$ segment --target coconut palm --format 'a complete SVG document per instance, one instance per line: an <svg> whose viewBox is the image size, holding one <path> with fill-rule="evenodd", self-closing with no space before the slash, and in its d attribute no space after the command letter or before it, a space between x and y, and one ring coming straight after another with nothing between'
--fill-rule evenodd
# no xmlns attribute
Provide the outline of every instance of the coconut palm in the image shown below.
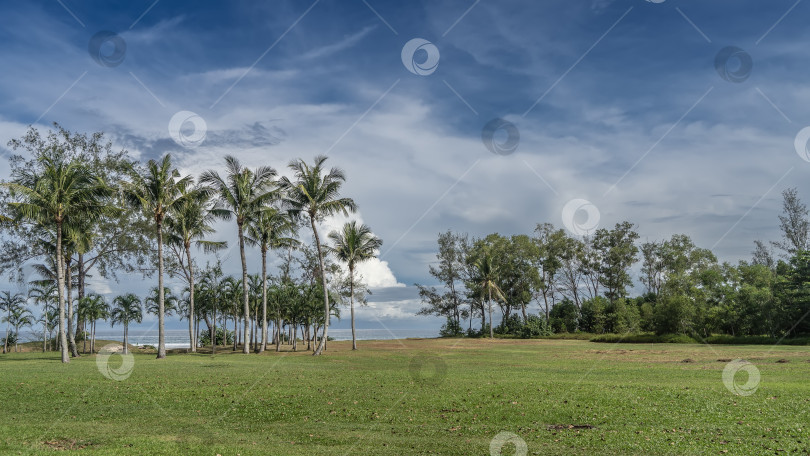
<svg viewBox="0 0 810 456"><path fill-rule="evenodd" d="M504 295L497 282L498 271L491 251L489 247L485 247L478 258L474 261L475 271L475 276L473 280L481 292L485 294L488 298L488 309L490 325L490 337L494 339L494 327L492 319L492 299L494 294L496 298L505 301Z"/></svg>
<svg viewBox="0 0 810 456"><path fill-rule="evenodd" d="M80 307L81 311L81 318L82 318L90 323L90 338L91 336L90 349L91 353L95 353L95 346L96 324L97 320L106 320L110 315L110 310L105 298L103 296L96 294L90 294L80 299L81 303Z"/></svg>
<svg viewBox="0 0 810 456"><path fill-rule="evenodd" d="M133 172L129 183L125 183L124 190L127 201L134 207L144 212L152 221L156 230L158 249L158 320L159 338L157 359L166 358L165 337L164 280L163 227L166 216L170 213L177 211L187 198L186 190L192 183L191 176L182 177L177 169L173 168L170 155L166 154L160 162L150 160L143 172Z"/></svg>
<svg viewBox="0 0 810 456"><path fill-rule="evenodd" d="M327 156L317 156L314 160L314 165L310 166L301 159L294 160L288 166L294 173L295 181L291 181L284 176L281 180L281 185L284 192L284 202L293 216L308 219L314 236L318 253L324 300L324 330L323 335L314 355L320 355L324 349L328 334L328 329L330 310L326 272L324 267L323 254L316 224L327 217L342 213L347 217L349 212L355 213L357 207L353 199L340 197L340 189L345 179L343 171L338 168L332 168L328 171L324 166Z"/></svg>
<svg viewBox="0 0 810 456"><path fill-rule="evenodd" d="M12 314L22 307L26 302L26 301L23 295L19 293L13 294L9 291L3 291L0 295L0 311L6 312L6 316L1 320L7 323L6 334L3 351L3 353L8 353L8 345L10 333L10 329L13 321Z"/></svg>
<svg viewBox="0 0 810 456"><path fill-rule="evenodd" d="M87 168L75 160L67 162L44 156L38 159L39 168L22 170L12 182L1 184L10 189L10 195L14 200L9 205L17 220L23 220L47 227L56 232L56 255L59 314L59 329L63 363L69 362L68 347L65 329L65 277L63 263L63 240L65 235L76 229L76 224L70 223L73 218L92 221L109 210L104 201L111 195L111 189Z"/></svg>
<svg viewBox="0 0 810 456"><path fill-rule="evenodd" d="M375 257L382 244L382 240L375 236L366 224L358 225L356 221L345 223L341 232L333 231L328 235L334 244L329 250L341 261L347 264L349 272L350 300L352 336L352 344L353 350L357 350L356 341L356 336L354 306L354 275L356 266Z"/></svg>
<svg viewBox="0 0 810 456"><path fill-rule="evenodd" d="M56 315L57 297L57 292L55 283L51 280L46 280L41 283L37 281L30 282L30 286L28 294L28 298L33 300L34 304L43 306L40 316L34 323L43 324L43 352L47 351L47 345L50 338L50 334L53 327L52 323L58 319L58 315Z"/></svg>
<svg viewBox="0 0 810 456"><path fill-rule="evenodd" d="M207 253L227 247L227 243L207 241L205 237L215 232L212 225L215 220L227 216L227 212L212 207L211 201L212 193L210 188L201 186L190 190L183 202L170 213L166 220L168 236L167 242L176 254L176 258L189 285L187 312L191 352L196 352L194 320L195 310L195 272L191 252L192 242Z"/></svg>
<svg viewBox="0 0 810 456"><path fill-rule="evenodd" d="M262 273L261 277L262 283L262 334L259 350L260 354L266 349L268 332L267 327L267 255L268 249L287 248L297 245L298 241L293 237L296 232L296 227L288 213L280 211L275 208L270 208L254 218L248 226L246 240L249 244L260 247L262 257Z"/></svg>
<svg viewBox="0 0 810 456"><path fill-rule="evenodd" d="M128 327L131 322L141 323L143 319L143 313L141 301L139 297L132 293L116 297L113 301L113 308L110 314L111 327L118 323L124 325L123 350L123 354L128 354Z"/></svg>
<svg viewBox="0 0 810 456"><path fill-rule="evenodd" d="M242 270L242 279L244 316L244 336L243 353L248 354L249 327L248 276L245 254L245 240L244 233L245 225L267 209L267 204L277 196L272 189L276 172L272 167L260 167L254 170L241 166L240 162L234 156L225 156L227 175L224 179L214 170L204 172L199 180L206 185L210 185L219 194L218 209L225 209L228 213L228 218L234 217L237 224Z"/></svg>

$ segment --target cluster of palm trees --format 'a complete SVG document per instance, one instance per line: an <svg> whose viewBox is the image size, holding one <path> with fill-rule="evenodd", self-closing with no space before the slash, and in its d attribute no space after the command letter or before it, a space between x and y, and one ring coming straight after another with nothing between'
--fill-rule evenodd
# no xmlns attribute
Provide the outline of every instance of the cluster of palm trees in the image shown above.
<svg viewBox="0 0 810 456"><path fill-rule="evenodd" d="M209 240L217 220L236 221L242 274L235 282L239 289L240 307L226 312L241 324L242 352L265 350L268 343L268 301L285 295L276 288L268 290L267 255L271 250L296 247L298 226L308 225L312 232L317 253L319 284L307 293L320 293L321 317L307 321L307 326L321 332L315 355L322 353L328 336L329 318L335 312L323 259L331 253L347 264L352 281L351 308L354 316L354 277L356 264L374 256L382 243L367 227L350 221L341 231L329 234L334 246L322 244L317 225L327 217L355 212L357 207L353 200L339 195L346 176L339 168L325 168L326 156L317 156L311 165L298 158L288 164L293 176L277 178L277 171L270 167L246 168L233 156L225 157L226 172L206 171L197 179L189 175L183 176L167 154L161 160L151 160L144 166L133 164L115 184L107 182L80 159L62 151L45 150L36 159L36 166L17 171L8 182L0 184L8 191L7 215L14 222L53 236L47 250L50 266L40 271L53 287L59 346L65 363L78 354L73 335L73 319L90 324L91 336L95 334L95 323L108 317L124 326L125 340L129 323L142 321L140 298L134 295L118 296L111 311L102 297L93 294L78 298L78 311L74 312L70 261L74 254L88 251L93 241L93 224L101 218L120 211L134 211L150 228L156 261L157 285L145 303L158 317L158 358L165 358L165 317L176 308L189 322L190 351L196 351L202 306L217 309L210 305L212 295L223 295L224 285L208 271L199 275L193 253L194 248L212 252L226 247L226 243ZM186 296L181 300L172 298L164 282L166 273L181 277L187 283ZM261 274L250 279L245 251L248 246L259 248L262 260ZM275 329L273 339L278 342L283 338L278 322L294 322L298 316L283 318L279 310L274 312Z"/></svg>

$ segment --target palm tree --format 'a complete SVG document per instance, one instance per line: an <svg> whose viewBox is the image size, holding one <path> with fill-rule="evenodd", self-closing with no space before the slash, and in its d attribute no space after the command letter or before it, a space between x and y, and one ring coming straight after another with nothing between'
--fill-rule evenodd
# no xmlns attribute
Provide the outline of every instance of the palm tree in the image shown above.
<svg viewBox="0 0 810 456"><path fill-rule="evenodd" d="M490 337L494 339L494 333L492 317L492 298L494 293L496 298L505 301L504 295L497 283L498 270L495 264L494 259L489 247L485 247L484 250L475 261L475 274L474 281L480 289L482 293L486 293L488 297L488 307L490 326Z"/></svg>
<svg viewBox="0 0 810 456"><path fill-rule="evenodd" d="M12 314L22 307L26 302L23 295L19 293L13 294L9 291L0 292L0 310L5 311L8 315L1 320L7 323L6 335L4 344L3 353L8 353L8 344L10 333L10 328L12 325Z"/></svg>
<svg viewBox="0 0 810 456"><path fill-rule="evenodd" d="M21 305L13 308L10 314L2 320L9 323L14 327L15 343L15 352L19 352L20 328L33 325L34 317L31 311L27 308Z"/></svg>
<svg viewBox="0 0 810 456"><path fill-rule="evenodd" d="M96 323L99 320L106 320L110 315L110 310L105 298L103 296L96 294L90 294L81 299L82 304L80 308L82 313L81 317L90 322L90 328L91 342L90 349L91 353L95 353L95 345Z"/></svg>
<svg viewBox="0 0 810 456"><path fill-rule="evenodd" d="M293 236L297 230L288 213L282 212L273 207L259 214L248 226L246 240L250 245L259 246L262 256L262 334L259 352L263 352L266 348L268 335L267 326L267 255L268 249L297 246L298 242Z"/></svg>
<svg viewBox="0 0 810 456"><path fill-rule="evenodd" d="M375 257L382 244L381 240L373 234L368 226L364 224L359 226L356 221L345 223L341 232L333 231L328 235L335 245L329 249L337 258L347 264L349 271L350 299L352 335L352 343L353 351L357 349L356 343L354 305L354 274L356 265Z"/></svg>
<svg viewBox="0 0 810 456"><path fill-rule="evenodd" d="M63 252L63 236L76 228L75 224L70 224L71 218L93 220L108 210L103 201L111 195L111 189L100 179L92 174L89 169L76 161L64 162L44 156L37 161L41 166L39 171L30 169L21 171L13 182L0 184L8 188L12 198L20 197L21 201L15 201L8 204L18 220L25 220L51 228L56 232L56 255L59 313L59 329L63 364L69 362L68 348L65 330L65 299L64 294L65 282Z"/></svg>
<svg viewBox="0 0 810 456"><path fill-rule="evenodd" d="M326 217L342 213L347 217L349 212L353 213L358 209L353 199L340 197L340 189L345 179L343 171L338 168L332 168L327 172L324 166L327 156L317 156L314 160L314 166L310 166L300 159L292 161L288 166L294 172L295 182L291 181L284 176L281 180L281 187L285 190L284 201L294 217L307 217L314 235L318 254L324 299L324 314L325 320L323 336L313 355L321 355L328 336L328 329L330 310L326 272L324 268L323 254L317 230L316 223L321 221Z"/></svg>
<svg viewBox="0 0 810 456"><path fill-rule="evenodd" d="M206 236L215 232L212 224L218 218L226 217L227 213L219 209L211 207L211 189L207 187L198 187L188 192L184 201L170 214L166 220L169 238L167 242L172 248L189 285L189 291L187 311L191 352L196 352L194 320L195 310L195 276L194 265L191 254L192 242L207 253L227 247L227 242L215 242L203 240Z"/></svg>
<svg viewBox="0 0 810 456"><path fill-rule="evenodd" d="M159 163L151 159L147 165L146 170L142 173L133 172L131 177L133 181L124 185L125 195L129 203L134 207L143 211L154 222L157 236L158 252L158 315L159 337L157 358L162 359L166 357L165 341L164 283L163 226L166 215L177 210L187 198L186 190L192 183L191 176L181 177L179 171L172 167L171 158L168 154Z"/></svg>
<svg viewBox="0 0 810 456"><path fill-rule="evenodd" d="M120 322L124 326L123 349L123 354L128 354L128 327L130 322L142 323L143 315L141 302L139 297L132 293L116 297L113 302L114 307L110 313L111 323L111 327Z"/></svg>
<svg viewBox="0 0 810 456"><path fill-rule="evenodd" d="M272 190L273 180L277 172L271 167L260 167L252 171L246 167L242 167L238 159L232 156L226 156L225 160L228 174L224 180L216 171L211 170L204 172L200 178L201 182L214 188L219 197L218 209L225 209L228 213L228 219L232 216L236 219L242 268L242 278L244 317L244 338L243 353L250 353L247 342L249 339L249 313L247 267L245 255L245 246L244 231L245 225L267 209L267 203L277 196Z"/></svg>
<svg viewBox="0 0 810 456"><path fill-rule="evenodd" d="M153 287L150 291L149 295L144 300L145 309L147 314L158 315L160 311L160 294L157 287ZM164 299L164 315L171 316L178 311L179 300L168 287L164 287L163 293Z"/></svg>

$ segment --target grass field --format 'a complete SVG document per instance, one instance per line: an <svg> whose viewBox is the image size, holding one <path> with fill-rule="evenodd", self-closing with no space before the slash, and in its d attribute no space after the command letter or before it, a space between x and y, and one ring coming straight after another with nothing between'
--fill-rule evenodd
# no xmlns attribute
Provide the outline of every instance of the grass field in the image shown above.
<svg viewBox="0 0 810 456"><path fill-rule="evenodd" d="M513 433L525 442L526 453L515 440L502 446L502 455L522 454L804 454L810 452L810 354L804 347L600 344L573 340L449 340L361 341L359 352L350 351L350 342L332 342L325 357L313 357L304 352L290 353L193 355L175 354L160 362L151 355L135 354L129 378L118 381L103 376L95 356L83 356L67 365L60 364L57 353L13 353L0 356L0 454L50 454L70 448L84 454L321 455L489 455L492 442L501 432ZM760 372L759 388L749 396L734 395L724 384L722 376L729 359L748 359ZM124 359L113 354L108 363L115 373ZM737 383L746 383L746 373L739 373ZM510 437L501 433L494 446Z"/></svg>

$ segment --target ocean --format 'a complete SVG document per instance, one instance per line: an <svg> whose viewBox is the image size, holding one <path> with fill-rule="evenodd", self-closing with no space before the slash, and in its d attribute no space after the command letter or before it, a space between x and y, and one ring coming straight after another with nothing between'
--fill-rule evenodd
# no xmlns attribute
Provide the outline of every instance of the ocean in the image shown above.
<svg viewBox="0 0 810 456"><path fill-rule="evenodd" d="M433 338L438 337L438 330L410 329L394 329L390 330L380 329L357 329L357 340L386 340L410 338ZM157 329L149 330L140 330L130 329L129 336L129 343L133 345L147 345L158 346L158 333ZM165 339L166 349L189 348L188 329L180 330L172 329L166 331ZM111 340L123 340L123 330L97 330L96 339ZM329 329L329 336L339 341L344 340L351 340L351 329Z"/></svg>

